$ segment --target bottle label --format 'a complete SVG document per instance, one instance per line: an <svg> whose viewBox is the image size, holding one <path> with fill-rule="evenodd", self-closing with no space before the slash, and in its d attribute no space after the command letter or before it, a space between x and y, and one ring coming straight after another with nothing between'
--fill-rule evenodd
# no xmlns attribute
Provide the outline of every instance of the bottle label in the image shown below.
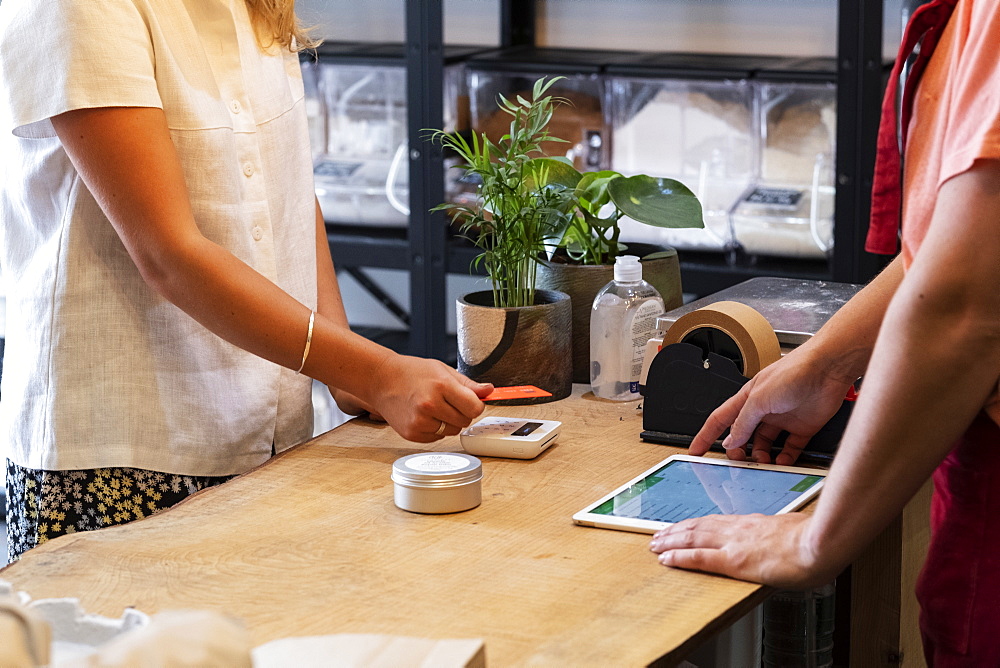
<svg viewBox="0 0 1000 668"><path fill-rule="evenodd" d="M650 299L639 306L636 310L631 323L631 341L632 353L630 375L630 391L638 393L638 382L641 375L647 342L655 333L658 316L663 313L663 305L658 299Z"/></svg>

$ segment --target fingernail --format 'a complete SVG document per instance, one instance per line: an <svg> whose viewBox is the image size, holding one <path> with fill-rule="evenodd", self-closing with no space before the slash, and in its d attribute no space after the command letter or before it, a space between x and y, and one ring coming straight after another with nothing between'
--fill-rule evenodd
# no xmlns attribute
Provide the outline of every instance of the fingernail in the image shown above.
<svg viewBox="0 0 1000 668"><path fill-rule="evenodd" d="M732 449L732 437L730 433L723 441L721 445L725 449Z"/></svg>

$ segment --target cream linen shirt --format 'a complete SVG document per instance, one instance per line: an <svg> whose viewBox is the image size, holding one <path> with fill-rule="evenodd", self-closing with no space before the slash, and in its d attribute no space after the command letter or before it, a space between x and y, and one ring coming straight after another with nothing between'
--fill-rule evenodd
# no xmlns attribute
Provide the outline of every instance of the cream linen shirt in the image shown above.
<svg viewBox="0 0 1000 668"><path fill-rule="evenodd" d="M8 164L0 202L0 263L7 292L7 331L0 406L0 434L14 463L27 468L58 470L121 466L188 475L223 475L243 472L269 459L273 442L278 452L311 436L311 380L246 352L212 334L145 284L118 236L73 167L52 128L49 118L72 109L115 106L162 107L183 168L195 218L201 232L312 309L316 306L315 218L312 172L298 56L275 47L265 54L257 45L243 0L3 0L0 7L0 159Z"/></svg>

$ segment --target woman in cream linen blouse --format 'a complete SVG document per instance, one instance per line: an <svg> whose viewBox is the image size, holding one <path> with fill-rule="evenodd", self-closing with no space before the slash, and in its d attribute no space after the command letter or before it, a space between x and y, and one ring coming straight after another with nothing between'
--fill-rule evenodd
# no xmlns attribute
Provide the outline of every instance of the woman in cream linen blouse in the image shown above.
<svg viewBox="0 0 1000 668"><path fill-rule="evenodd" d="M296 45L309 43L295 19L291 0L269 10L259 0L4 0L0 8L0 150L8 175L0 200L0 260L9 297L0 431L7 444L11 550L14 555L54 535L129 521L171 504L194 490L249 469L311 435L311 377L326 383L345 412L379 415L405 438L426 443L458 432L482 411L487 386L473 383L440 362L396 354L349 332L315 194Z"/></svg>

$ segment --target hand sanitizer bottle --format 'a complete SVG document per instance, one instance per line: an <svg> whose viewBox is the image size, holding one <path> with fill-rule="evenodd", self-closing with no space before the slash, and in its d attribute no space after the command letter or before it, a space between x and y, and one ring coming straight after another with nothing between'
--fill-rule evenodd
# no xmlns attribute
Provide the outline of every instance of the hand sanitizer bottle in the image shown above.
<svg viewBox="0 0 1000 668"><path fill-rule="evenodd" d="M638 257L626 255L617 257L614 267L614 279L599 291L593 303L590 325L591 386L595 396L618 401L639 399L639 381L647 342L655 334L657 317L664 312L664 304L661 296L654 287L642 279L642 268Z"/></svg>

